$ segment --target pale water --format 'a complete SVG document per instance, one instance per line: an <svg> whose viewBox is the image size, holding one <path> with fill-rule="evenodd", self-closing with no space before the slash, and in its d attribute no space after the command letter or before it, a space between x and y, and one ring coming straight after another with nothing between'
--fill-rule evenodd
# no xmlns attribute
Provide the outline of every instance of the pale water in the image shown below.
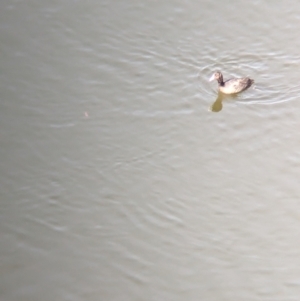
<svg viewBox="0 0 300 301"><path fill-rule="evenodd" d="M299 300L300 290L300 84L300 38L300 3L277 1L230 2L210 1L51 1L10 1L0 3L1 67L0 79L1 103L0 117L1 161L0 218L1 234L0 257L0 299L9 301L98 300L263 300L274 301ZM216 82L207 82L215 70L221 70L226 78L233 76L249 76L255 80L255 86L235 97L218 96Z"/></svg>

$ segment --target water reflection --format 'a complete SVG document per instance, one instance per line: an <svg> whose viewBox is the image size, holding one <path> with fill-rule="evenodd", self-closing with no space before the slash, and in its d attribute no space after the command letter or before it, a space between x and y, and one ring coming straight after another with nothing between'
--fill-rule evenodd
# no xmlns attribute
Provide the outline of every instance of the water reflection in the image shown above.
<svg viewBox="0 0 300 301"><path fill-rule="evenodd" d="M228 99L233 99L237 97L237 95L236 94L230 95L224 94L220 92L218 92L218 94L217 98L211 106L210 109L213 112L218 112L222 110L223 106L223 100Z"/></svg>

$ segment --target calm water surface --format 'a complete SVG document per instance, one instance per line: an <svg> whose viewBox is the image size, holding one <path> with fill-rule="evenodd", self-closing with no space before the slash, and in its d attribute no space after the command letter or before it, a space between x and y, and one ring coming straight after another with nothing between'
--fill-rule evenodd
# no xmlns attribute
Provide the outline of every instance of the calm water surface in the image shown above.
<svg viewBox="0 0 300 301"><path fill-rule="evenodd" d="M299 300L300 288L300 168L300 56L299 51L300 3L276 1L231 2L224 5L211 1L54 1L50 2L9 0L0 4L1 66L0 81L1 100L0 137L1 141L0 208L1 243L0 248L0 299L8 301L23 300L165 300L264 300L273 301ZM255 79L256 86L235 97L218 96L216 83L207 81L215 70L222 70L226 79L232 76L249 76Z"/></svg>

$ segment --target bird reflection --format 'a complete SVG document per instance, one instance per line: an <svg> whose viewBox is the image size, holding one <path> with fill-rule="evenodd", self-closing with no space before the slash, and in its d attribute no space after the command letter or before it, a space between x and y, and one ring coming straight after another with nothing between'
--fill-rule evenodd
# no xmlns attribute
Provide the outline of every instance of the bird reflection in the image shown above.
<svg viewBox="0 0 300 301"><path fill-rule="evenodd" d="M210 108L212 112L218 112L222 110L223 106L223 100L228 99L232 99L237 97L237 95L227 95L220 92L219 91L217 98L213 104L212 104Z"/></svg>

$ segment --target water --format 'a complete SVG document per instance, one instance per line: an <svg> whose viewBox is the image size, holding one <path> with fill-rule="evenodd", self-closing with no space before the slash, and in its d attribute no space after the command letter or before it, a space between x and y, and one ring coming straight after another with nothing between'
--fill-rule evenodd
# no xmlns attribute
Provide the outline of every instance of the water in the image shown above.
<svg viewBox="0 0 300 301"><path fill-rule="evenodd" d="M300 4L275 1L271 5L265 1L220 3L208 1L127 2L121 1L72 1L44 3L33 0L29 2L7 1L0 4L1 66L0 82L1 100L0 120L1 154L0 224L2 241L0 247L1 270L0 293L1 300L288 300L298 300L300 288L299 229L299 117L299 41L298 36ZM216 82L207 81L215 70L222 70L226 79L232 76L249 76L255 80L256 86L235 97L218 97Z"/></svg>

